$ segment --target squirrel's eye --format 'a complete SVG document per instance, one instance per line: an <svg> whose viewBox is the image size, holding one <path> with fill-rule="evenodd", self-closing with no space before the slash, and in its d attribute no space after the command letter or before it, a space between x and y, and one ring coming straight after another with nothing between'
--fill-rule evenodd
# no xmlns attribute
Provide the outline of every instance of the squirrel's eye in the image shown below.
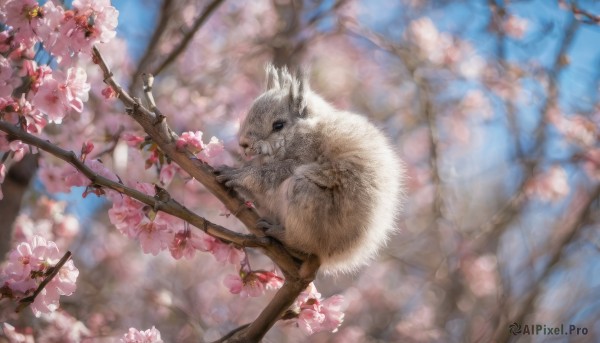
<svg viewBox="0 0 600 343"><path fill-rule="evenodd" d="M285 125L285 121L279 120L274 122L273 123L272 125L273 131L280 131Z"/></svg>

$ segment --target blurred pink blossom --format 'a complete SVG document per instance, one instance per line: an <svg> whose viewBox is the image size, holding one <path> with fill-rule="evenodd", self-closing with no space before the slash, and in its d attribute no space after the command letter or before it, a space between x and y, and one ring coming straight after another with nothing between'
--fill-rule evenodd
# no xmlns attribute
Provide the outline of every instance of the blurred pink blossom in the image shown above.
<svg viewBox="0 0 600 343"><path fill-rule="evenodd" d="M178 259L185 257L186 259L190 259L194 257L196 250L192 242L192 233L190 229L185 229L178 232L174 235L172 240L169 244L169 250L173 258Z"/></svg>
<svg viewBox="0 0 600 343"><path fill-rule="evenodd" d="M11 151L13 151L14 155L13 156L13 160L16 162L20 161L24 156L28 149L28 145L27 145L21 142L23 141L18 140L14 140L9 143L9 147Z"/></svg>
<svg viewBox="0 0 600 343"><path fill-rule="evenodd" d="M121 135L121 138L130 146L135 147L139 146L140 143L144 142L144 137L137 135L133 133L126 132Z"/></svg>
<svg viewBox="0 0 600 343"><path fill-rule="evenodd" d="M130 328L120 341L122 343L163 343L160 332L153 326L152 328L144 331L140 331L134 328Z"/></svg>
<svg viewBox="0 0 600 343"><path fill-rule="evenodd" d="M193 132L189 131L187 132L183 132L176 142L177 149L182 150L186 148L195 154L198 153L204 149L204 144L202 141L203 132L199 131Z"/></svg>
<svg viewBox="0 0 600 343"><path fill-rule="evenodd" d="M116 36L116 29L118 22L118 17L119 13L111 4L110 0L75 0L73 3L73 7L88 17L87 23L93 23L91 28L87 27L87 32L88 38L96 39L100 42L105 43L109 41Z"/></svg>
<svg viewBox="0 0 600 343"><path fill-rule="evenodd" d="M570 141L585 148L592 147L598 140L598 127L593 121L586 117L579 115L565 116L556 108L554 108L549 111L549 118L551 123Z"/></svg>
<svg viewBox="0 0 600 343"><path fill-rule="evenodd" d="M529 22L525 19L514 15L509 15L507 19L506 18L502 25L502 28L507 35L513 38L518 39L522 39L526 34Z"/></svg>
<svg viewBox="0 0 600 343"><path fill-rule="evenodd" d="M11 66L10 60L6 59L4 56L0 55L0 98L5 98L10 97L14 89L18 87L21 83L21 79L18 77L14 77L13 73L16 68L12 64Z"/></svg>
<svg viewBox="0 0 600 343"><path fill-rule="evenodd" d="M321 295L312 282L306 290L299 295L291 309L297 313L297 317L292 319L302 331L309 335L323 331L336 332L344 319L344 315L342 308L344 305L344 298L340 295L335 295L326 299L322 299Z"/></svg>
<svg viewBox="0 0 600 343"><path fill-rule="evenodd" d="M6 174L6 168L5 164L1 163L0 164L0 185L1 185L4 181ZM0 186L0 199L1 201L3 198L2 187Z"/></svg>
<svg viewBox="0 0 600 343"><path fill-rule="evenodd" d="M48 115L49 122L61 123L63 119L71 108L80 113L83 109L83 102L88 101L88 93L90 89L90 84L86 83L87 74L82 68L68 68L66 75L59 71L55 72L51 75L46 76L33 97L32 102L39 110Z"/></svg>
<svg viewBox="0 0 600 343"><path fill-rule="evenodd" d="M525 191L528 196L538 197L542 200L555 202L560 200L569 194L570 188L566 172L561 166L554 166L545 172L537 175L532 178L525 187Z"/></svg>
<svg viewBox="0 0 600 343"><path fill-rule="evenodd" d="M213 136L210 140L209 143L204 146L204 151L203 149L202 154L204 158L200 158L204 160L207 162L212 162L214 158L220 155L224 150L224 146L222 141L221 141L217 138Z"/></svg>
<svg viewBox="0 0 600 343"><path fill-rule="evenodd" d="M28 46L32 46L37 40L37 36L36 32L42 24L42 19L44 15L44 10L38 3L36 0L6 0L1 8L0 19L7 25L11 26L15 33L15 40Z"/></svg>
<svg viewBox="0 0 600 343"><path fill-rule="evenodd" d="M17 332L14 326L7 323L3 323L3 333L9 341L11 343L35 343L35 340L32 334L32 330L28 330L28 332Z"/></svg>
<svg viewBox="0 0 600 343"><path fill-rule="evenodd" d="M594 180L600 180L600 149L594 148L596 149L590 149L586 151L582 157L583 161L583 167L588 177Z"/></svg>
<svg viewBox="0 0 600 343"><path fill-rule="evenodd" d="M480 256L474 259L467 259L462 262L462 270L465 274L465 277L468 282L469 288L474 295L478 297L491 296L495 295L497 290L498 280L496 256L492 255L483 255L485 256Z"/></svg>
<svg viewBox="0 0 600 343"><path fill-rule="evenodd" d="M280 288L283 284L283 279L274 272L266 271L262 270L261 270L247 272L241 270L240 273L234 275L230 274L226 275L224 281L224 285L229 288L229 291L234 294L239 294L243 297L257 297L263 295L266 290L271 290Z"/></svg>
<svg viewBox="0 0 600 343"><path fill-rule="evenodd" d="M27 296L46 278L50 271L58 263L62 256L54 242L45 240L42 236L33 236L29 240L20 243L10 252L7 264L0 277L5 285L22 296ZM68 260L62 267L55 276L42 290L36 297L31 308L37 318L43 313L54 312L59 306L59 295L70 295L75 291L77 278L79 273L72 260Z"/></svg>

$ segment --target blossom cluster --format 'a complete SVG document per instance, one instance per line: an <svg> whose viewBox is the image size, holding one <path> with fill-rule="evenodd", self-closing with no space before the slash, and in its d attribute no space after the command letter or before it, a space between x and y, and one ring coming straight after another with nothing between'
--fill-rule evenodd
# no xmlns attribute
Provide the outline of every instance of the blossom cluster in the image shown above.
<svg viewBox="0 0 600 343"><path fill-rule="evenodd" d="M319 332L324 331L336 332L344 319L344 313L341 311L344 304L344 298L340 295L335 295L323 300L321 295L312 282L306 290L302 292L284 318L290 319L304 332L309 335Z"/></svg>
<svg viewBox="0 0 600 343"><path fill-rule="evenodd" d="M176 147L181 150L187 149L200 159L206 162L212 162L212 160L223 152L224 146L222 142L217 138L213 136L207 144L202 141L203 132L199 131L194 132L193 131L183 132L176 142Z"/></svg>
<svg viewBox="0 0 600 343"><path fill-rule="evenodd" d="M245 270L245 268L241 268L240 272L234 275L230 274L225 276L224 283L229 289L232 294L239 294L243 297L256 297L261 296L268 290L279 289L283 284L283 278L277 275L277 273L273 271L255 270Z"/></svg>
<svg viewBox="0 0 600 343"><path fill-rule="evenodd" d="M0 119L16 125L33 134L40 134L48 123L60 123L71 111L82 112L84 103L88 100L90 85L87 81L87 73L77 65L80 55L84 54L89 56L93 45L97 43L107 42L116 35L118 11L110 5L110 0L74 0L71 9L66 9L56 1L47 1L42 5L35 0L8 0L0 2L0 21L4 30L0 32ZM26 152L36 150L17 140L8 142L4 134L0 134L0 152L9 153L14 161L19 161ZM0 166L0 172L5 167Z"/></svg>
<svg viewBox="0 0 600 343"><path fill-rule="evenodd" d="M157 212L150 207L132 198L110 191L107 196L113 201L113 206L108 212L111 223L122 233L129 238L138 240L144 252L156 255L161 251L168 249L173 257L177 259L184 257L191 259L197 250L212 253L219 262L239 263L245 255L242 251L231 244L224 243L218 239L197 230L191 230L183 220L163 212ZM148 183L139 183L135 186L137 190L148 195L154 195L155 187Z"/></svg>
<svg viewBox="0 0 600 343"><path fill-rule="evenodd" d="M144 331L141 331L131 327L128 331L120 340L121 343L163 343L160 332L153 326L152 328Z"/></svg>
<svg viewBox="0 0 600 343"><path fill-rule="evenodd" d="M8 260L0 275L0 281L2 285L2 297L6 297L20 300L32 295L38 288L42 282L51 276L55 271L56 266L63 256L54 242L46 240L40 236L34 236L29 240L21 242L10 252ZM43 313L53 312L58 308L60 295L70 295L75 291L77 278L79 273L72 260L68 260L36 296L31 306L32 311L38 317Z"/></svg>

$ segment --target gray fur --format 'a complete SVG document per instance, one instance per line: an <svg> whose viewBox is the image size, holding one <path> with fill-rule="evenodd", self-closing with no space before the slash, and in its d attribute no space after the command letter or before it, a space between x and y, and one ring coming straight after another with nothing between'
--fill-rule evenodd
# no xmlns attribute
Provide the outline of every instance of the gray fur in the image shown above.
<svg viewBox="0 0 600 343"><path fill-rule="evenodd" d="M267 66L267 91L256 99L240 129L239 142L246 155L255 157L241 168L222 167L219 172L218 180L247 194L255 203L263 219L259 224L270 235L298 250L318 255L321 261L323 270L330 273L351 271L368 262L386 241L395 226L395 218L402 195L404 169L385 136L364 117L353 113L336 110L310 89L305 77L294 77L286 70ZM279 131L272 130L275 121L285 121L284 127Z"/></svg>

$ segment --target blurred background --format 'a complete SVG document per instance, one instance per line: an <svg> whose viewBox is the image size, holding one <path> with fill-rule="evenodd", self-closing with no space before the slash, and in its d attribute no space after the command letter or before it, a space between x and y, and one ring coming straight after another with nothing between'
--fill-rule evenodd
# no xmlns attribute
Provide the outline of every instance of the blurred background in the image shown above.
<svg viewBox="0 0 600 343"><path fill-rule="evenodd" d="M266 336L264 342L600 342L600 145L597 138L600 121L600 2L592 0L474 0L316 1L276 0L270 1L112 0L119 13L118 39L100 48L119 81L141 97L141 73L149 71L157 76L154 93L159 107L175 132L203 130L206 141L213 135L224 141L228 152L213 163L236 163L236 131L253 99L264 90L264 64L310 67L310 86L337 107L367 115L388 134L408 168L407 195L396 233L378 260L355 274L318 278L316 286L324 296L342 294L346 300L345 321L337 332L307 336L291 324L279 323ZM255 318L273 294L260 298L240 298L223 287L224 275L236 273L235 266L218 264L210 254L197 254L192 260L175 260L167 253L144 255L137 243L126 240L108 221L109 202L91 195L82 200L81 189L58 195L49 187L53 169L61 166L50 158L38 164L30 157L13 166L2 188L5 197L0 203L0 253L4 256L11 241L30 232L44 232L74 253L74 262L80 271L77 293L61 300L60 314L72 322L69 329L97 341L114 341L131 326L141 329L157 326L165 342L194 342L214 339ZM121 176L154 182L158 172L143 167L149 151L135 150L123 143L123 133L142 133L127 117L119 103L101 100L101 75L91 67L87 73L93 84L90 99L67 140L56 132L55 143L77 152L92 132L102 161ZM172 195L196 212L227 227L244 230L196 181L177 176L168 188ZM0 320L37 329L39 342L64 342L64 332L53 318L36 320L26 314L18 316L4 303L0 303ZM585 328L586 335L512 334L508 326L515 323L522 328L531 325ZM249 252L254 268L272 269L272 263L258 252Z"/></svg>

